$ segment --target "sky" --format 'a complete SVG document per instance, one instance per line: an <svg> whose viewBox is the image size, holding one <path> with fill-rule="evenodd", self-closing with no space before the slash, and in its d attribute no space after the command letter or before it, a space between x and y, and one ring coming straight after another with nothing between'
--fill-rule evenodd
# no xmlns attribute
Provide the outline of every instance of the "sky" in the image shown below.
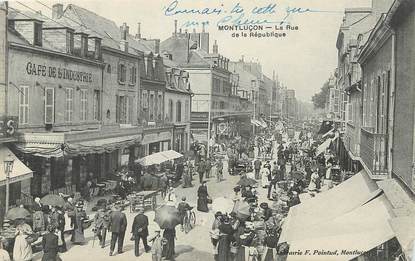
<svg viewBox="0 0 415 261"><path fill-rule="evenodd" d="M141 22L141 35L145 38L158 38L162 41L171 36L174 30L174 20L178 20L178 28L201 31L203 22L209 22L205 29L210 33L210 46L216 39L219 47L219 53L232 60L239 60L243 55L245 61L254 61L260 63L265 74L272 79L274 69L279 79L287 88L296 90L296 97L303 101L311 101L312 95L316 93L335 70L337 63L337 50L335 44L344 13L344 8L365 7L371 7L371 0L98 0L47 1L43 0L23 0L24 4L51 17L51 10L43 5L50 7L56 3L64 3L64 8L70 3L78 5L114 21L119 25L125 22L129 25L131 34L135 34L137 30L137 24ZM299 26L297 31L280 31L286 32L287 36L283 38L234 38L231 31L219 31L217 25L220 20L230 15L232 10L238 3L243 10L244 17L252 21L281 21L286 15L287 8L301 8L301 12L293 13L285 20L293 26ZM208 7L211 14L183 14L183 11L200 10ZM15 8L22 10L28 9L14 0L10 5ZM272 9L261 8L262 13L252 14L253 9L275 5ZM193 22L200 25L185 27L188 22ZM234 18L240 15L235 13Z"/></svg>

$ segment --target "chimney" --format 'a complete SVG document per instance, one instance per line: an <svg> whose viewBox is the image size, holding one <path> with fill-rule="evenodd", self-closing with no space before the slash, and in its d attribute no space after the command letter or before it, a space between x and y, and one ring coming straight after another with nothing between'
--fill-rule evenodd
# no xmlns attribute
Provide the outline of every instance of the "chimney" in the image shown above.
<svg viewBox="0 0 415 261"><path fill-rule="evenodd" d="M174 36L177 36L177 20L174 20Z"/></svg>
<svg viewBox="0 0 415 261"><path fill-rule="evenodd" d="M125 52L128 52L129 49L128 44L127 37L129 33L129 28L126 23L122 23L124 24L120 27L121 37L120 45L120 49Z"/></svg>
<svg viewBox="0 0 415 261"><path fill-rule="evenodd" d="M216 39L213 46L213 54L218 54L218 47Z"/></svg>
<svg viewBox="0 0 415 261"><path fill-rule="evenodd" d="M62 17L63 15L63 4L57 3L52 6L52 19L58 19Z"/></svg>
<svg viewBox="0 0 415 261"><path fill-rule="evenodd" d="M141 24L139 21L138 26L136 37L137 39L141 39Z"/></svg>
<svg viewBox="0 0 415 261"><path fill-rule="evenodd" d="M239 61L244 62L244 54L243 56L242 54L241 59L241 60Z"/></svg>
<svg viewBox="0 0 415 261"><path fill-rule="evenodd" d="M272 78L274 82L275 80L275 70L273 70L273 78Z"/></svg>
<svg viewBox="0 0 415 261"><path fill-rule="evenodd" d="M155 39L154 42L155 40L155 45L154 49L155 53L159 53L160 51L160 39Z"/></svg>
<svg viewBox="0 0 415 261"><path fill-rule="evenodd" d="M121 40L127 40L127 37L129 33L129 26L126 26L128 25L124 22L122 26L120 27L121 33Z"/></svg>

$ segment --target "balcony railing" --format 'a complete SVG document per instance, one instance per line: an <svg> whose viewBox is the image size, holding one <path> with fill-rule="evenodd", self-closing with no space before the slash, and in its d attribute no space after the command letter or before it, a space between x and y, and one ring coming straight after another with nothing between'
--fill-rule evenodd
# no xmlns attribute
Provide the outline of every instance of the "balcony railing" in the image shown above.
<svg viewBox="0 0 415 261"><path fill-rule="evenodd" d="M386 134L381 134L375 133L369 128L362 127L361 130L361 145L360 154L361 158L365 164L370 170L373 176L387 176L388 170L387 154L388 138Z"/></svg>

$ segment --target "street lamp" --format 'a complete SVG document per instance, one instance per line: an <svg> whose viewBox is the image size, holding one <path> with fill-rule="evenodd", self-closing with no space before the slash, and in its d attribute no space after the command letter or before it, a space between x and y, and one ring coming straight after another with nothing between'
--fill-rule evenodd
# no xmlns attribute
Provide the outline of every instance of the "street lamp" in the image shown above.
<svg viewBox="0 0 415 261"><path fill-rule="evenodd" d="M8 154L8 155L4 160L4 169L6 177L6 196L5 209L7 214L7 212L9 208L9 184L10 174L11 174L13 169L14 159L11 155L12 154Z"/></svg>

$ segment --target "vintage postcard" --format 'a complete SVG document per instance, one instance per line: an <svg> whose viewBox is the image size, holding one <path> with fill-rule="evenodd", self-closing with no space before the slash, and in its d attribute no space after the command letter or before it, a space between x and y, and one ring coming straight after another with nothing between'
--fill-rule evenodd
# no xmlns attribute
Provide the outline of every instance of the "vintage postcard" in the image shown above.
<svg viewBox="0 0 415 261"><path fill-rule="evenodd" d="M415 260L415 0L31 0L0 0L0 261L154 260L203 261L406 261Z"/></svg>

